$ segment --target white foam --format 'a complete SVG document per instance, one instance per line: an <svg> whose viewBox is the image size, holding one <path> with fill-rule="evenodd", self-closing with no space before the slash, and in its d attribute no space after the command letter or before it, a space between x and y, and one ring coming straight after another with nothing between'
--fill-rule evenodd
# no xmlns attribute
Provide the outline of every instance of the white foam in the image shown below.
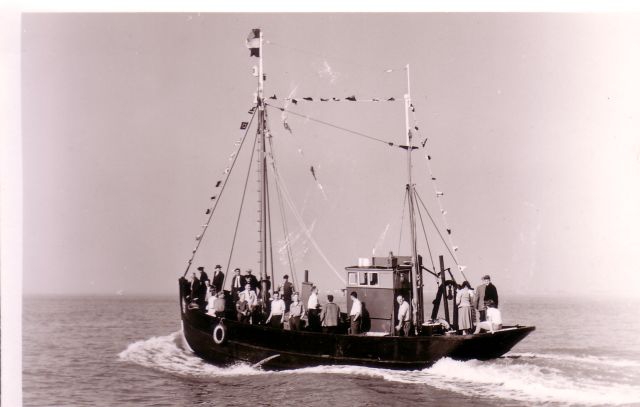
<svg viewBox="0 0 640 407"><path fill-rule="evenodd" d="M475 361L460 362L446 358L439 361L430 368L410 372L349 366L324 366L277 372L267 372L252 367L248 364L239 364L229 367L218 367L207 363L192 353L180 330L167 336L155 337L133 343L118 355L121 360L176 375L201 378L226 377L271 374L283 375L296 374L337 374L365 376L391 381L431 387L472 396L494 398L500 400L514 400L535 403L559 403L589 405L614 405L640 403L640 388L601 378L597 375L598 363L610 363L607 358L579 357L569 355L529 354L509 354L517 358L505 358L487 362ZM565 359L583 361L583 359L595 364L591 370L580 373L563 369ZM537 358L552 361L544 364L535 363ZM633 361L620 361L620 367L625 367L625 363Z"/></svg>
<svg viewBox="0 0 640 407"><path fill-rule="evenodd" d="M587 363L585 364L598 365L612 367L621 367L640 368L640 362L638 361L623 359L587 355L579 356L559 354L533 353L507 353L507 357L542 359L554 360L564 362L573 362L581 364Z"/></svg>

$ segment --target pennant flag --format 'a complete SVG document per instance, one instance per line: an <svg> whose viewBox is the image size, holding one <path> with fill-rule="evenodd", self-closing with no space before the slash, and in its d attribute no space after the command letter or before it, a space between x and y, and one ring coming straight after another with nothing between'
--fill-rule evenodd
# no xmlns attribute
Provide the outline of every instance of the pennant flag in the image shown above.
<svg viewBox="0 0 640 407"><path fill-rule="evenodd" d="M432 177L431 179L435 181L436 179L436 177Z"/></svg>
<svg viewBox="0 0 640 407"><path fill-rule="evenodd" d="M255 112L256 108L255 106L251 108L248 112L249 114L253 114Z"/></svg>
<svg viewBox="0 0 640 407"><path fill-rule="evenodd" d="M419 127L418 126L414 126L414 128L417 132L419 129Z"/></svg>
<svg viewBox="0 0 640 407"><path fill-rule="evenodd" d="M305 97L302 99L309 101L313 101L313 98L311 97Z"/></svg>
<svg viewBox="0 0 640 407"><path fill-rule="evenodd" d="M212 195L210 199L213 200L217 197L214 195L213 197Z"/></svg>
<svg viewBox="0 0 640 407"><path fill-rule="evenodd" d="M458 267L461 272L465 270L468 267L464 265L458 265Z"/></svg>
<svg viewBox="0 0 640 407"><path fill-rule="evenodd" d="M292 131L290 127L286 121L283 122L283 123L285 130L290 131L288 132L292 133Z"/></svg>
<svg viewBox="0 0 640 407"><path fill-rule="evenodd" d="M291 99L291 100L293 104L297 104L299 102L295 99Z"/></svg>
<svg viewBox="0 0 640 407"><path fill-rule="evenodd" d="M329 99L320 98L320 101L324 102L329 101Z"/></svg>
<svg viewBox="0 0 640 407"><path fill-rule="evenodd" d="M207 209L205 214L207 214L207 215L211 213L211 211L209 208Z"/></svg>
<svg viewBox="0 0 640 407"><path fill-rule="evenodd" d="M242 122L240 128L242 130L246 129L248 125L248 122Z"/></svg>
<svg viewBox="0 0 640 407"><path fill-rule="evenodd" d="M446 229L448 234L451 235L451 229Z"/></svg>
<svg viewBox="0 0 640 407"><path fill-rule="evenodd" d="M247 48L249 48L250 52L250 56L260 57L260 29L252 29L247 38L246 43Z"/></svg>
<svg viewBox="0 0 640 407"><path fill-rule="evenodd" d="M334 97L333 96L333 100L336 101L340 101L340 99L338 99Z"/></svg>
<svg viewBox="0 0 640 407"><path fill-rule="evenodd" d="M429 138L425 138L423 142L421 143L423 148L424 148L428 139Z"/></svg>
<svg viewBox="0 0 640 407"><path fill-rule="evenodd" d="M415 112L415 108L414 108L413 104L410 104L410 108L412 112Z"/></svg>
<svg viewBox="0 0 640 407"><path fill-rule="evenodd" d="M354 96L349 96L351 97L347 97L344 99L351 101L356 101L356 97Z"/></svg>
<svg viewBox="0 0 640 407"><path fill-rule="evenodd" d="M313 165L312 167L311 165L310 170L313 176L314 180L318 181L317 180L317 179Z"/></svg>
<svg viewBox="0 0 640 407"><path fill-rule="evenodd" d="M197 242L198 241L202 238L202 235L197 235L196 238Z"/></svg>
<svg viewBox="0 0 640 407"><path fill-rule="evenodd" d="M436 192L436 196L440 197L438 196L442 196L444 195L443 192L438 191Z"/></svg>
<svg viewBox="0 0 640 407"><path fill-rule="evenodd" d="M392 97L388 99L386 100L388 101L395 101L395 99L396 98Z"/></svg>
<svg viewBox="0 0 640 407"><path fill-rule="evenodd" d="M373 98L372 101L375 102L379 102L379 99L375 98Z"/></svg>
<svg viewBox="0 0 640 407"><path fill-rule="evenodd" d="M427 155L428 160L431 160L431 156L429 155Z"/></svg>
<svg viewBox="0 0 640 407"><path fill-rule="evenodd" d="M216 185L215 186L216 188L219 187L222 181L217 181Z"/></svg>
<svg viewBox="0 0 640 407"><path fill-rule="evenodd" d="M275 94L273 96L269 97L269 99L276 100L277 100L277 98Z"/></svg>
<svg viewBox="0 0 640 407"><path fill-rule="evenodd" d="M458 251L458 246L453 246L453 250L456 251Z"/></svg>

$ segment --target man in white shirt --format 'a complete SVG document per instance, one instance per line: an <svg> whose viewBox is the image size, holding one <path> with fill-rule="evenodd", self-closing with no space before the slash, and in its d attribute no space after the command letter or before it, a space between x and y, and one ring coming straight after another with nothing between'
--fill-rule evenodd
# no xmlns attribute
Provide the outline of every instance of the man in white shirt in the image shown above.
<svg viewBox="0 0 640 407"><path fill-rule="evenodd" d="M411 315L409 303L405 301L403 295L397 295L397 301L399 305L397 320L398 318L398 324L395 328L399 336L409 336L411 324Z"/></svg>
<svg viewBox="0 0 640 407"><path fill-rule="evenodd" d="M497 330L502 329L502 322L501 313L499 309L495 308L495 302L492 300L488 300L486 303L487 308L486 313L486 321L479 322L476 327L474 334L478 334L482 328L489 331L493 334Z"/></svg>
<svg viewBox="0 0 640 407"><path fill-rule="evenodd" d="M350 320L351 334L356 335L360 333L361 322L362 318L362 303L358 300L356 291L351 292L352 307L350 313Z"/></svg>
<svg viewBox="0 0 640 407"><path fill-rule="evenodd" d="M245 289L241 292L239 296L241 300L247 301L247 306L249 310L250 320L251 322L255 318L251 318L251 316L254 316L258 302L257 296L256 292L251 289L251 284L247 282L245 285ZM255 323L254 321L250 323Z"/></svg>
<svg viewBox="0 0 640 407"><path fill-rule="evenodd" d="M271 311L266 321L267 325L271 320L271 327L275 328L282 329L284 321L285 313L285 302L279 298L279 292L274 292L272 301L271 306Z"/></svg>
<svg viewBox="0 0 640 407"><path fill-rule="evenodd" d="M318 290L316 286L313 286L308 301L307 308L308 318L309 330L315 332L320 332L320 314L318 298Z"/></svg>

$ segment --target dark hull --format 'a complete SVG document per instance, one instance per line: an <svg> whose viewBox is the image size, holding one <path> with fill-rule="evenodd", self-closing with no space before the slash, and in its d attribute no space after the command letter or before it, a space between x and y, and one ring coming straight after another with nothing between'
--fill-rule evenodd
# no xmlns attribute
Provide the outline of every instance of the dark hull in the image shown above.
<svg viewBox="0 0 640 407"><path fill-rule="evenodd" d="M203 359L217 365L227 365L239 362L258 363L264 368L278 370L323 365L355 365L372 367L413 370L428 367L444 356L459 360L499 358L536 328L534 327L508 327L493 334L416 336L410 337L386 336L382 337L339 335L279 329L258 325L241 324L235 321L216 318L197 310L186 310L182 314L184 336L192 350ZM220 344L214 342L212 332L220 322L225 326L225 341Z"/></svg>

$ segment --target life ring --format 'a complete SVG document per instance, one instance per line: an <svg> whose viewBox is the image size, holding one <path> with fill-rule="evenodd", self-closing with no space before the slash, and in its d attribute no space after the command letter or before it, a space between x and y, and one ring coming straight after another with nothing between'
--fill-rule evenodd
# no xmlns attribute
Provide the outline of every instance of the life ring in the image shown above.
<svg viewBox="0 0 640 407"><path fill-rule="evenodd" d="M226 327L222 324L218 324L213 330L213 334L212 334L214 342L219 345L223 344L226 341L227 331Z"/></svg>

